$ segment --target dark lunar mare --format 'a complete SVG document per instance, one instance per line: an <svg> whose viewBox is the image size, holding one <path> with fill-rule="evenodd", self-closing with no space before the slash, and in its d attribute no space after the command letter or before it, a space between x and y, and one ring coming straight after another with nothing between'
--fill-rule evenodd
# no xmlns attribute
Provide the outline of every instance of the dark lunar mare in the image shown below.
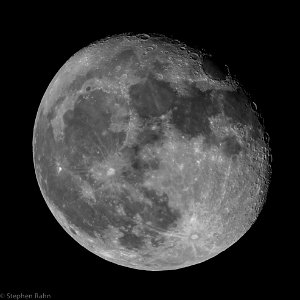
<svg viewBox="0 0 300 300"><path fill-rule="evenodd" d="M158 170L160 163L158 158L154 157L150 159L146 160L141 156L141 152L145 146L155 146L159 147L163 142L166 138L164 133L162 121L159 119L154 117L150 119L146 118L139 118L143 123L142 130L138 133L134 144L130 146L127 146L122 149L122 154L129 162L128 166L123 169L122 178L126 181L134 185L142 183L144 180L144 175L146 171L153 170ZM154 124L156 126L153 128Z"/></svg>
<svg viewBox="0 0 300 300"><path fill-rule="evenodd" d="M221 109L217 101L214 101L211 96L211 90L206 91L202 91L194 85L188 85L188 91L189 95L181 96L170 86L170 83L156 79L152 76L150 74L145 82L136 84L130 88L130 94L132 101L132 106L137 112L141 119L148 120L154 117L158 117L171 111L171 118L170 123L178 130L189 139L201 135L208 138L212 133L209 122L208 117L214 116L221 113Z"/></svg>
<svg viewBox="0 0 300 300"><path fill-rule="evenodd" d="M210 90L204 92L195 87L196 86L191 85L190 90L190 95L186 96L177 96L176 101L174 107L172 111L172 121L177 129L185 135L186 137L191 138L198 137L200 134L204 137L209 137L212 133L209 121L209 117L215 116L220 113L221 113L221 109L216 101L212 99Z"/></svg>
<svg viewBox="0 0 300 300"><path fill-rule="evenodd" d="M222 139L216 137L211 128L209 119L223 113L232 125L240 126L247 125L251 127L251 137L256 140L261 140L260 129L258 119L256 114L250 107L248 98L240 88L235 91L224 91L217 93L213 90L202 91L194 84L187 84L188 95L179 95L170 85L170 83L156 79L151 73L142 83L131 86L130 93L133 108L138 114L140 118L146 123L167 113L171 113L170 123L181 133L185 136L187 140L201 136L204 138L204 143L207 148L214 146L221 146L225 156L229 157L233 157L237 155L242 151L242 147L234 136L228 136ZM163 134L157 139L163 139ZM145 138L149 137L146 133ZM162 68L161 64L157 64ZM222 97L219 97L221 92Z"/></svg>
<svg viewBox="0 0 300 300"><path fill-rule="evenodd" d="M239 154L242 149L242 147L234 136L228 136L221 140L221 149L222 149L224 154L228 157L232 157Z"/></svg>
<svg viewBox="0 0 300 300"><path fill-rule="evenodd" d="M105 136L100 133L109 127L111 115L102 104L105 96L103 92L97 90L91 92L88 97L80 95L74 109L66 112L63 117L65 126L63 141L55 141L52 128L49 123L54 116L55 105L48 114L47 126L39 126L36 133L35 163L40 167L42 180L41 185L47 197L64 215L69 223L73 224L81 231L92 237L103 236L105 231L112 227L118 228L123 234L119 239L120 244L128 249L143 249L147 237L155 248L165 242L160 233L167 230L175 225L176 221L180 216L179 212L172 209L168 206L168 198L166 194L158 195L155 191L140 187L146 170L159 168L159 161L154 159L150 161L143 161L139 155L142 148L148 144L158 143L162 137L162 132L158 130L151 130L150 125L145 127L145 131L138 136L136 145L128 149L129 169L131 173L131 181L123 174L120 179L128 182L136 187L152 204L137 202L125 189L120 192L105 190L100 194L96 194L96 204L91 204L81 198L80 182L84 180L94 187L96 183L89 175L87 171L90 166L84 157L96 159L101 163L109 153L115 152L125 139L125 132L116 133L110 131ZM65 170L58 174L56 163L57 158L65 158L67 162ZM134 228L137 223L134 218L139 214L143 225L140 229L140 234L136 234ZM118 204L123 207L125 215L121 215L117 210ZM60 105L63 99L55 104ZM148 221L150 225L144 224Z"/></svg>
<svg viewBox="0 0 300 300"><path fill-rule="evenodd" d="M170 88L166 82L160 81L154 78L154 76L150 74L144 82L138 83L130 87L129 94L130 94L132 107L136 110L139 116L143 119L149 119L160 116L166 113L172 105L172 103L174 100L174 92Z"/></svg>
<svg viewBox="0 0 300 300"><path fill-rule="evenodd" d="M223 91L224 99L223 103L224 107L224 111L225 115L229 117L233 123L237 124L248 125L252 127L251 132L251 136L254 140L259 141L262 139L262 129L258 116L255 111L251 109L249 96L247 96L243 90L240 88L235 91Z"/></svg>
<svg viewBox="0 0 300 300"><path fill-rule="evenodd" d="M87 99L82 95L79 97L78 102L73 111L64 113L64 121L66 125L65 132L65 143L71 150L74 146L80 155L84 155L95 158L101 162L111 153L117 149L125 140L126 136L125 132L110 132L107 135L105 132L108 128L111 122L111 113L107 110L103 104L104 102L105 93L99 90L92 91Z"/></svg>

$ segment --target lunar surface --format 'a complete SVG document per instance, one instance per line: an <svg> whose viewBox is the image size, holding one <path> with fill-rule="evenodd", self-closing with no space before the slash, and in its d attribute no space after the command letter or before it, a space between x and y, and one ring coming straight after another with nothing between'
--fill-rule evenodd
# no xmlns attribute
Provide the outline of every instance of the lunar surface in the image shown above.
<svg viewBox="0 0 300 300"><path fill-rule="evenodd" d="M161 36L135 35L118 35L98 42L78 52L60 69L50 84L40 104L35 123L33 137L33 155L36 174L39 186L49 208L62 227L81 245L98 256L117 264L137 269L152 270L168 270L181 268L208 260L228 248L244 235L255 221L265 202L270 172L268 141L264 138L266 134L248 94L231 75L216 67L206 54Z"/></svg>

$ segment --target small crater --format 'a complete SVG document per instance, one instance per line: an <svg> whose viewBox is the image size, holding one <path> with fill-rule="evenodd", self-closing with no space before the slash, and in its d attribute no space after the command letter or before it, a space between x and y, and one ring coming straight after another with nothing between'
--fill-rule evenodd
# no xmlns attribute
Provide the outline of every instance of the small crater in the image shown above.
<svg viewBox="0 0 300 300"><path fill-rule="evenodd" d="M142 41L146 41L150 39L150 35L146 34L138 34L136 37Z"/></svg>

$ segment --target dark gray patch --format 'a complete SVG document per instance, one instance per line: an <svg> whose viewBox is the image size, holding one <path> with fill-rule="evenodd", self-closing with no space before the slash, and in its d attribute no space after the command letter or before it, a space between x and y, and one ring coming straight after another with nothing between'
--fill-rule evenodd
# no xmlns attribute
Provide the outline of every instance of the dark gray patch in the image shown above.
<svg viewBox="0 0 300 300"><path fill-rule="evenodd" d="M158 74L162 73L161 74L165 73L166 70L170 67L170 63L163 63L159 61L155 60L152 64L151 66L154 73L160 73Z"/></svg>
<svg viewBox="0 0 300 300"><path fill-rule="evenodd" d="M224 112L226 116L231 118L234 122L238 122L242 124L246 125L250 124L252 117L251 112L252 114L252 110L250 108L248 100L246 96L241 90L236 90L238 91L224 91L223 93L224 97L223 100L223 104Z"/></svg>
<svg viewBox="0 0 300 300"><path fill-rule="evenodd" d="M159 167L159 160L153 157L152 159L146 160L141 157L141 151L144 145L148 143L153 142L153 137L155 140L160 138L156 137L154 138L151 134L148 138L146 134L141 137L142 140L137 142L137 143L130 147L126 147L122 149L122 153L125 158L128 162L128 165L123 168L122 173L122 177L125 181L129 183L134 184L142 183L144 179L144 175L146 171L153 170L157 170Z"/></svg>
<svg viewBox="0 0 300 300"><path fill-rule="evenodd" d="M247 96L243 90L239 89L236 91L229 91L223 92L224 97L223 101L224 113L227 117L231 118L232 123L238 123L252 127L251 132L251 137L256 140L259 140L261 137L261 132L262 128L258 120L258 116L256 114L251 108L249 100Z"/></svg>
<svg viewBox="0 0 300 300"><path fill-rule="evenodd" d="M242 147L238 142L234 136L229 136L225 138L224 138L221 143L222 152L228 157L232 157L237 155L241 152L242 148Z"/></svg>
<svg viewBox="0 0 300 300"><path fill-rule="evenodd" d="M170 208L168 203L169 199L167 194L163 193L162 195L157 194L155 190L142 187L141 190L145 197L151 201L153 205L149 210L142 214L143 218L147 221L151 221L155 227L160 230L165 231L169 229L180 217L180 212Z"/></svg>
<svg viewBox="0 0 300 300"><path fill-rule="evenodd" d="M158 247L162 245L165 240L161 235L162 232L165 232L175 226L175 222L180 218L180 214L178 211L171 209L168 205L168 197L166 194L158 195L155 191L141 187L140 190L149 201L151 201L152 205L137 202L127 201L122 201L126 215L132 221L136 215L139 214L142 220L143 227L140 227L140 233L137 235L134 231L134 222L121 227L120 231L125 235L119 239L120 244L128 249L142 249L145 245L146 239L149 238L153 247Z"/></svg>
<svg viewBox="0 0 300 300"><path fill-rule="evenodd" d="M200 135L204 137L208 137L212 132L210 126L209 120L208 118L216 115L221 112L217 102L213 101L210 95L210 91L201 92L197 87L191 87L191 95L178 97L175 105L172 111L172 116L171 123L181 132L186 136L190 138L196 137Z"/></svg>
<svg viewBox="0 0 300 300"><path fill-rule="evenodd" d="M146 238L149 238L153 246L157 247L163 243L163 238L159 238L159 232L163 232L169 229L179 217L179 213L169 208L167 195L158 195L154 190L150 190L143 188L140 190L149 201L151 201L152 205L146 203L136 202L126 190L119 193L107 190L99 194L95 194L96 201L94 205L89 204L83 200L78 182L72 177L73 171L63 176L58 176L55 166L53 154L59 149L50 145L46 137L43 146L43 154L40 164L42 171L42 176L47 182L44 187L47 197L64 215L68 223L72 224L81 231L93 237L99 236L104 238L104 232L111 226L119 229L124 235L119 241L121 245L129 249L144 249ZM138 236L134 231L134 226L137 224L134 218L138 213L141 216L144 227ZM126 215L120 215L117 208L120 204L123 208ZM70 168L75 168L76 164L76 160L72 161L69 155ZM148 227L147 222L151 222L154 230ZM83 173L77 172L77 175L84 179ZM93 187L93 182L87 178L86 179Z"/></svg>
<svg viewBox="0 0 300 300"><path fill-rule="evenodd" d="M130 147L124 147L121 152L122 152L123 157L128 161L128 164L123 168L121 172L121 179L131 184L135 185L143 182L143 179L145 171L144 169L139 167L140 162L139 161L139 152L141 148L137 145L134 145Z"/></svg>
<svg viewBox="0 0 300 300"><path fill-rule="evenodd" d="M157 128L156 129L152 129L151 126L145 127L144 130L139 133L137 137L137 144L141 146L141 147L146 145L149 144L154 145L152 144L157 144L163 141L164 139L165 138L163 129L162 124L158 124Z"/></svg>
<svg viewBox="0 0 300 300"><path fill-rule="evenodd" d="M131 102L132 106L137 112L142 119L146 118L146 119L160 116L168 111L174 101L176 100L174 91L170 88L168 83L161 81L157 80L151 75L149 75L146 81L137 84L130 87L129 92L131 98Z"/></svg>
<svg viewBox="0 0 300 300"><path fill-rule="evenodd" d="M145 237L143 236L139 236L132 232L133 231L128 231L123 229L119 230L123 233L123 236L118 239L121 246L122 246L129 250L138 250L142 249L145 245Z"/></svg>
<svg viewBox="0 0 300 300"><path fill-rule="evenodd" d="M152 237L150 239L152 247L156 248L160 247L165 244L166 238L162 235L160 235L162 234L155 231L151 230L150 231L149 235Z"/></svg>
<svg viewBox="0 0 300 300"><path fill-rule="evenodd" d="M144 179L144 171L139 169L136 169L130 166L131 167L127 167L123 168L121 176L122 179L128 183L132 185L136 185L142 183Z"/></svg>
<svg viewBox="0 0 300 300"><path fill-rule="evenodd" d="M129 61L137 57L133 49L126 49L120 52L116 55L115 55L111 61L111 65L117 66L121 64L128 63L129 63Z"/></svg>
<svg viewBox="0 0 300 300"><path fill-rule="evenodd" d="M133 169L137 171L142 171L140 172L151 170L158 170L159 168L159 160L154 158L150 160L145 161L140 157L136 157L133 161L132 159L132 164L131 164Z"/></svg>
<svg viewBox="0 0 300 300"><path fill-rule="evenodd" d="M103 105L105 94L102 92L97 90L92 92L88 99L80 99L83 97L80 97L78 103L74 108L73 112L67 117L68 112L64 115L65 127L65 144L76 149L79 154L89 156L96 157L101 162L109 153L116 152L125 140L126 136L125 132L117 132L107 131L111 123L111 113L107 111ZM103 134L106 130L108 134ZM73 150L72 154L76 154Z"/></svg>
<svg viewBox="0 0 300 300"><path fill-rule="evenodd" d="M215 57L210 57L206 55L207 56L204 56L202 65L203 69L204 72L211 78L215 80L226 80L226 76L228 76L228 72L226 67L220 60Z"/></svg>

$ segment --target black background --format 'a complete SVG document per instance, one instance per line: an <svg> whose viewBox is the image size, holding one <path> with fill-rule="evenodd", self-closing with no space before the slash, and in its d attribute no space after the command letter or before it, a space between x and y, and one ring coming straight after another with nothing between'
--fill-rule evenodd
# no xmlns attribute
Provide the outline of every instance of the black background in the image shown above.
<svg viewBox="0 0 300 300"><path fill-rule="evenodd" d="M0 292L22 293L39 291L52 294L52 299L65 299L79 293L86 295L96 292L101 297L106 293L113 297L120 293L125 297L149 295L158 296L182 292L186 296L195 294L200 297L209 290L212 296L219 288L224 295L235 294L241 288L252 290L263 288L268 281L275 290L280 288L279 282L283 275L279 270L282 266L281 256L283 228L278 215L284 216L286 212L281 203L285 192L280 188L279 139L284 130L279 124L285 109L280 104L278 69L278 58L283 41L281 32L276 20L269 20L259 15L251 16L244 21L244 16L226 17L218 22L214 13L204 21L200 13L197 17L181 16L175 17L167 14L159 19L154 14L151 22L142 22L135 19L113 20L103 15L92 22L82 21L79 16L58 21L54 17L43 23L41 17L35 22L29 20L24 31L21 22L18 26L14 50L13 73L18 79L12 86L11 95L18 94L18 109L14 109L14 124L10 124L8 154L6 172L6 181L2 183L6 192L2 195L5 208L2 212L1 271ZM89 44L107 36L122 32L141 33L159 33L179 40L192 47L204 49L229 66L231 73L235 75L252 95L264 120L265 128L269 135L273 158L273 173L266 203L258 218L246 235L228 249L215 257L201 264L173 271L153 272L136 270L117 265L100 258L83 248L66 233L51 214L43 198L35 177L32 155L32 137L35 118L41 100L51 80L64 63L76 52Z"/></svg>

